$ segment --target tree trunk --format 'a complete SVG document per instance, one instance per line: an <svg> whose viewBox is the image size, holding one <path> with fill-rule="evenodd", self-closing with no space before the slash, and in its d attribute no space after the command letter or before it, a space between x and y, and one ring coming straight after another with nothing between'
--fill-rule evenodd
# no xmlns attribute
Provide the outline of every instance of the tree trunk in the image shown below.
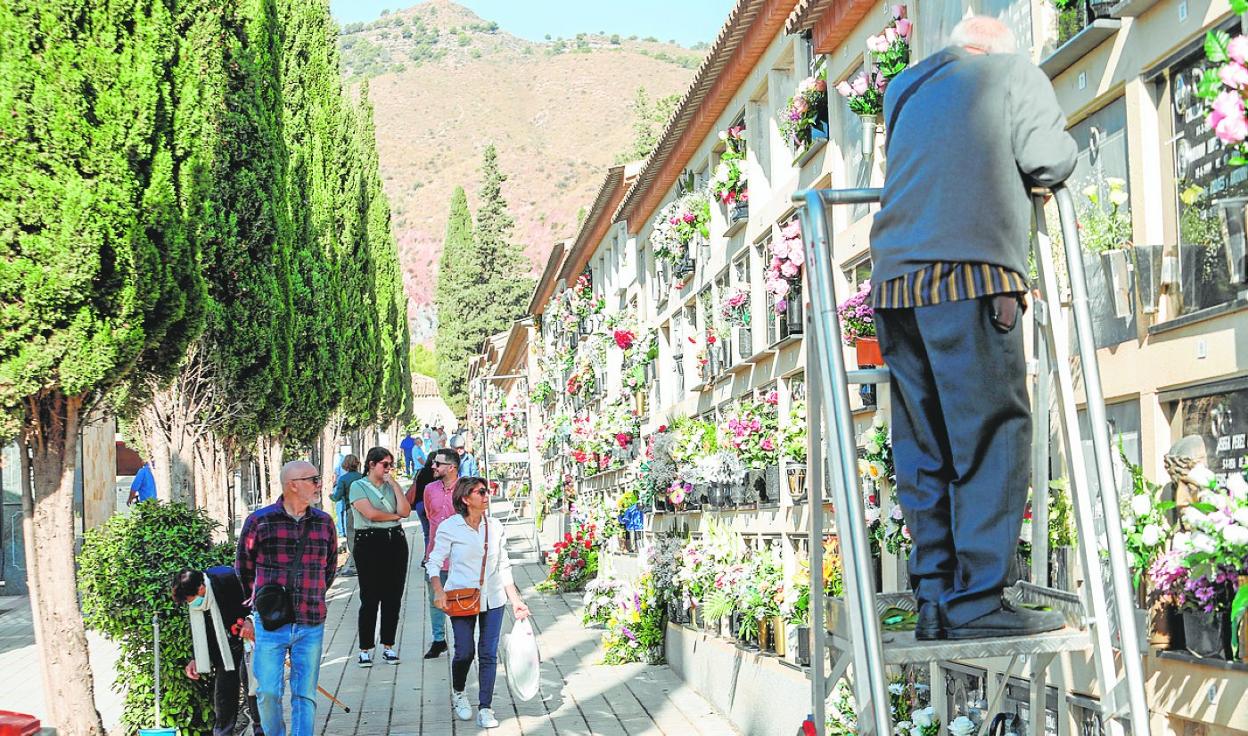
<svg viewBox="0 0 1248 736"><path fill-rule="evenodd" d="M179 422L174 429L170 444L170 460L171 500L191 506L197 505L197 497L201 494L196 487L197 479L196 475L195 440L183 423Z"/></svg>
<svg viewBox="0 0 1248 736"><path fill-rule="evenodd" d="M320 452L321 458L320 472L322 476L323 489L331 489L335 479L335 467L337 452L338 421L335 415L321 432L320 439ZM328 492L322 492L322 502L328 504Z"/></svg>
<svg viewBox="0 0 1248 736"><path fill-rule="evenodd" d="M206 510L208 516L222 525L214 535L214 542L233 538L233 530L234 520L231 508L227 475L222 469L226 466L224 446L213 433L205 433L197 444L195 461L196 469L196 505Z"/></svg>
<svg viewBox="0 0 1248 736"><path fill-rule="evenodd" d="M281 438L273 437L268 440L268 457L267 462L269 475L268 480L270 491L270 499L275 500L283 491L280 475L283 462L283 451Z"/></svg>
<svg viewBox="0 0 1248 736"><path fill-rule="evenodd" d="M156 487L158 500L169 502L173 499L173 489L170 446L167 434L160 427L160 421L154 406L148 405L141 410L138 425L144 436L143 441L148 450L148 457L144 458L150 465Z"/></svg>
<svg viewBox="0 0 1248 736"><path fill-rule="evenodd" d="M70 398L58 392L46 392L28 400L26 425L21 440L23 525L28 580L36 641L41 660L44 700L50 722L60 733L72 736L103 736L104 728L95 704L85 628L77 598L73 507L76 443L82 399L78 397Z"/></svg>

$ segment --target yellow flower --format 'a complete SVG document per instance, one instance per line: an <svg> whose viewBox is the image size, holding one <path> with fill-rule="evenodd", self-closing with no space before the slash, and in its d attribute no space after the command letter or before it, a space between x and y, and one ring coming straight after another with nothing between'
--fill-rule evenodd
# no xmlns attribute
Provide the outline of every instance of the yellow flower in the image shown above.
<svg viewBox="0 0 1248 736"><path fill-rule="evenodd" d="M1192 185L1183 190L1180 194L1180 198L1183 204L1187 206L1193 205L1200 197L1204 190L1200 187L1196 185Z"/></svg>
<svg viewBox="0 0 1248 736"><path fill-rule="evenodd" d="M883 474L882 466L876 462L869 462L867 470L867 477L874 481L879 480Z"/></svg>

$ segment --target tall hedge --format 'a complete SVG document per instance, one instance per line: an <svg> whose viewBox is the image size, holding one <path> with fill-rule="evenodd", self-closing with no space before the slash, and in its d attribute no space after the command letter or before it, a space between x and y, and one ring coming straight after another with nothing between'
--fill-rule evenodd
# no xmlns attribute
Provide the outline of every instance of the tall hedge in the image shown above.
<svg viewBox="0 0 1248 736"><path fill-rule="evenodd" d="M190 681L181 670L193 656L187 606L175 603L171 596L171 577L184 567L202 570L212 566L232 564L233 550L229 544L213 545L212 534L217 524L201 510L193 510L181 504L151 501L136 505L130 514L113 516L104 525L86 532L79 560L79 577L83 614L88 624L119 645L120 654L116 667L116 682L125 687L123 722L128 728L151 728L154 709L154 679L153 614L160 620L161 709L165 726L176 725L184 733L211 733L213 712L211 678Z"/></svg>

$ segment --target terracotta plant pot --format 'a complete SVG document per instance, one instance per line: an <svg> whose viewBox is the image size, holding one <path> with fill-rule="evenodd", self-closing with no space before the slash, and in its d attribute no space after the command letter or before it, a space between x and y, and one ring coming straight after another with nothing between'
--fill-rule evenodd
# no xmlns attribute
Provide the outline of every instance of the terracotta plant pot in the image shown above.
<svg viewBox="0 0 1248 736"><path fill-rule="evenodd" d="M865 337L856 339L855 344L858 367L877 366L883 366L884 364L879 344L878 339L874 337Z"/></svg>

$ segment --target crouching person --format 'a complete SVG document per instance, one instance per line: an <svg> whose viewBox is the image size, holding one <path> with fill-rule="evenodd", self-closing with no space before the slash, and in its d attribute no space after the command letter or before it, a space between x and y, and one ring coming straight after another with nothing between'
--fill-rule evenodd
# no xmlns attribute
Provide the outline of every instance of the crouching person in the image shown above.
<svg viewBox="0 0 1248 736"><path fill-rule="evenodd" d="M244 638L252 638L250 611L244 602L241 584L232 566L218 566L202 571L185 568L174 576L172 590L175 601L189 606L194 658L185 665L187 678L197 680L204 675L215 674L213 736L234 736L241 691L248 692L247 664L244 654ZM255 696L248 693L247 700L248 713L255 736L263 736Z"/></svg>

